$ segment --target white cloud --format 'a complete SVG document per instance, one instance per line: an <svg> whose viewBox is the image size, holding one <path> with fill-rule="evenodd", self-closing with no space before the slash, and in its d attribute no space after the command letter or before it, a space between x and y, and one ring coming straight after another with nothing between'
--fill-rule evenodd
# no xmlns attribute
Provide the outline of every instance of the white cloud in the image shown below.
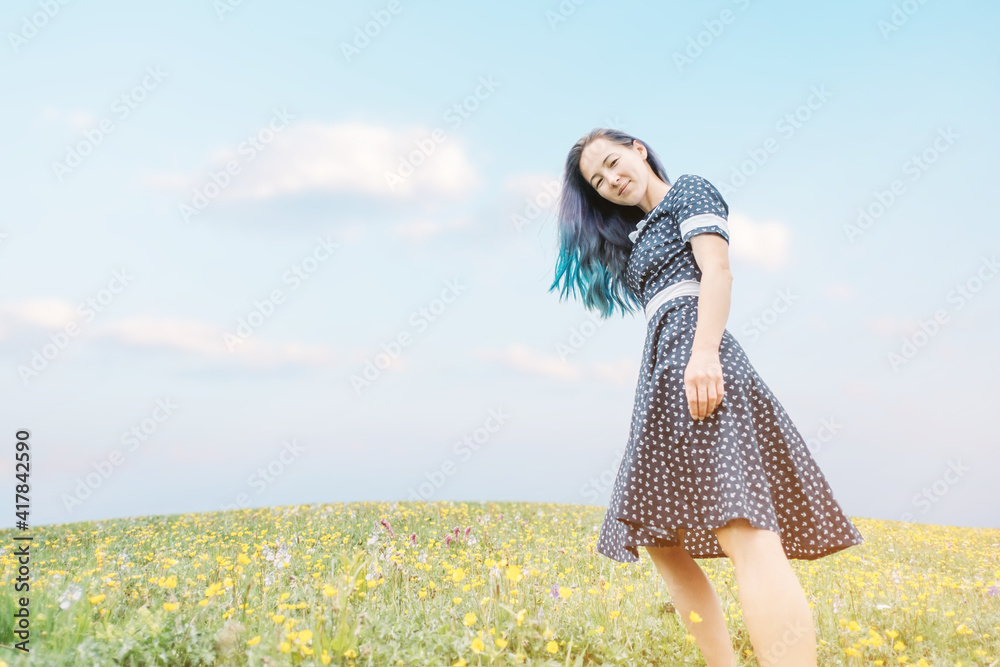
<svg viewBox="0 0 1000 667"><path fill-rule="evenodd" d="M94 335L113 339L121 343L137 347L155 347L166 348L212 356L224 356L230 353L224 343L222 329L210 324L190 319L150 316L135 316L113 321L94 328Z"/></svg>
<svg viewBox="0 0 1000 667"><path fill-rule="evenodd" d="M331 368L341 368L340 360L331 347L319 344L296 342L296 341L268 343L251 339L245 343L246 349L241 350L237 348L233 354L241 358L251 365L260 366L301 365L312 367L323 366Z"/></svg>
<svg viewBox="0 0 1000 667"><path fill-rule="evenodd" d="M819 331L828 331L830 328L830 321L825 317L815 315L807 317L807 324L812 330Z"/></svg>
<svg viewBox="0 0 1000 667"><path fill-rule="evenodd" d="M411 242L418 242L439 234L456 229L465 229L471 227L471 221L466 218L458 218L446 221L423 219L417 219L399 223L393 227L393 233Z"/></svg>
<svg viewBox="0 0 1000 667"><path fill-rule="evenodd" d="M636 381L638 370L635 362L626 359L614 361L597 361L583 363L560 359L557 355L544 353L521 344L511 344L502 348L477 348L472 353L475 357L496 363L526 374L543 376L560 380L578 380L590 378L612 383L630 385Z"/></svg>
<svg viewBox="0 0 1000 667"><path fill-rule="evenodd" d="M233 359L250 366L269 366L292 364L336 366L336 356L331 348L322 345L297 342L270 342L253 335L234 346L231 352L224 337L227 331L215 325L191 319L151 316L135 316L117 320L95 328L94 335L109 338L134 347L162 348L194 353L207 357Z"/></svg>
<svg viewBox="0 0 1000 667"><path fill-rule="evenodd" d="M779 270L788 263L791 247L791 232L785 224L776 221L756 222L745 216L738 213L733 213L728 216L730 232L730 248L732 257L741 259L771 272Z"/></svg>
<svg viewBox="0 0 1000 667"><path fill-rule="evenodd" d="M315 122L293 122L251 159L239 152L237 146L209 151L206 165L190 173L162 173L149 175L143 180L147 185L168 190L182 190L186 196L190 189L207 184L209 171L218 171L229 159L238 161L241 169L215 199L264 199L284 195L317 191L359 193L375 197L414 197L418 195L457 197L479 187L482 181L463 148L450 136L439 144L433 142L427 129L398 130L364 122L349 122L326 124ZM386 179L386 173L399 173L401 161L418 165L392 190ZM429 156L423 156L418 149L418 143L434 148Z"/></svg>
<svg viewBox="0 0 1000 667"><path fill-rule="evenodd" d="M856 294L852 287L846 283L841 282L825 285L822 292L832 299L844 301L854 300L856 298Z"/></svg>
<svg viewBox="0 0 1000 667"><path fill-rule="evenodd" d="M902 318L891 315L880 315L882 316L869 317L866 321L866 328L873 333L880 336L891 337L903 336L908 335L918 328L920 323L918 319L913 317Z"/></svg>
<svg viewBox="0 0 1000 667"><path fill-rule="evenodd" d="M22 328L26 326L34 328L55 329L61 328L77 318L77 313L72 304L65 300L54 298L40 298L12 302L0 303L0 325L5 330L12 330Z"/></svg>
<svg viewBox="0 0 1000 667"><path fill-rule="evenodd" d="M518 344L512 344L502 348L479 348L473 351L473 355L484 360L493 361L513 369L527 374L538 375L566 380L573 380L580 379L583 375L583 369L577 364L562 360L554 355L541 353L526 346Z"/></svg>
<svg viewBox="0 0 1000 667"><path fill-rule="evenodd" d="M230 351L223 336L228 332L217 325L192 319L145 315L122 318L107 322L85 323L68 301L57 299L33 299L17 302L0 303L0 341L17 331L43 330L55 333L74 320L81 328L76 336L88 339L108 339L129 347L166 349L218 359L230 359L238 363L251 366L274 366L283 364L340 367L342 361L332 348L324 345L291 341L269 341L253 336L238 344Z"/></svg>
<svg viewBox="0 0 1000 667"><path fill-rule="evenodd" d="M876 383L862 379L855 379L844 382L843 389L844 394L850 398L866 401L875 401L883 398L881 387Z"/></svg>
<svg viewBox="0 0 1000 667"><path fill-rule="evenodd" d="M94 128L99 121L98 117L88 111L82 110L75 110L61 109L53 105L43 105L36 115L35 121L51 123L54 122L62 122L77 131L81 131Z"/></svg>
<svg viewBox="0 0 1000 667"><path fill-rule="evenodd" d="M592 374L596 377L616 385L634 385L638 379L638 367L636 361L628 359L621 359L617 361L605 362L594 362L590 365Z"/></svg>
<svg viewBox="0 0 1000 667"><path fill-rule="evenodd" d="M503 183L504 190L518 197L526 197L533 200L546 192L553 200L557 197L561 189L561 178L556 174L537 172L520 172L507 177ZM540 203L545 204L549 199L542 195Z"/></svg>

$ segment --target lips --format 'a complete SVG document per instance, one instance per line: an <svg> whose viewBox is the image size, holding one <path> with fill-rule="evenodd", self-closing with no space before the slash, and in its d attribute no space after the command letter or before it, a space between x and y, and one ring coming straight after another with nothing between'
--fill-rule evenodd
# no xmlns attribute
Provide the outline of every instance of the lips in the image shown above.
<svg viewBox="0 0 1000 667"><path fill-rule="evenodd" d="M624 186L620 189L619 194L620 195L622 195L630 183L630 181L627 181Z"/></svg>

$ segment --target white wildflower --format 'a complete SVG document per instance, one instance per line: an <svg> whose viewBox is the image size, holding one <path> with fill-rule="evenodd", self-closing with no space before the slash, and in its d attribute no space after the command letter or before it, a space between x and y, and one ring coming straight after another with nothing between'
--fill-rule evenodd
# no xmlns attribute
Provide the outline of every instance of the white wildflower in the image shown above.
<svg viewBox="0 0 1000 667"><path fill-rule="evenodd" d="M59 605L60 609L67 609L74 602L80 599L82 595L82 588L75 584L70 584L67 589L67 590L62 593L59 598Z"/></svg>

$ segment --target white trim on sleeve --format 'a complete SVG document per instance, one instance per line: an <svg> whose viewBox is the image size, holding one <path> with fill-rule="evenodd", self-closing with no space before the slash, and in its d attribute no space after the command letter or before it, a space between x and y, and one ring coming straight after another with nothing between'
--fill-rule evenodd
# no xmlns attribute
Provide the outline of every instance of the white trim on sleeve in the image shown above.
<svg viewBox="0 0 1000 667"><path fill-rule="evenodd" d="M705 213L693 216L680 223L680 232L682 239L689 232L696 228L702 227L717 226L724 230L727 235L730 233L726 219L711 213Z"/></svg>

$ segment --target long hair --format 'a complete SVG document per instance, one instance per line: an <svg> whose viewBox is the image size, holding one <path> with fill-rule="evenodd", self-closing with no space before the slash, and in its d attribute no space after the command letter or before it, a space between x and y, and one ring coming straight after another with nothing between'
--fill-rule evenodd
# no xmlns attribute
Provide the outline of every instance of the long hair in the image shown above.
<svg viewBox="0 0 1000 667"><path fill-rule="evenodd" d="M582 137L571 149L566 160L557 216L560 248L555 270L555 279L548 291L561 286L559 301L570 293L579 294L585 308L598 312L603 319L612 316L616 304L623 314L642 309L641 297L630 289L625 279L626 266L633 245L628 235L645 215L638 206L623 206L611 202L599 195L580 173L580 158L584 149L595 139L602 137L625 146L631 146L636 138L617 129L597 128ZM655 174L669 185L666 172L653 150L640 139L647 150L647 161Z"/></svg>

